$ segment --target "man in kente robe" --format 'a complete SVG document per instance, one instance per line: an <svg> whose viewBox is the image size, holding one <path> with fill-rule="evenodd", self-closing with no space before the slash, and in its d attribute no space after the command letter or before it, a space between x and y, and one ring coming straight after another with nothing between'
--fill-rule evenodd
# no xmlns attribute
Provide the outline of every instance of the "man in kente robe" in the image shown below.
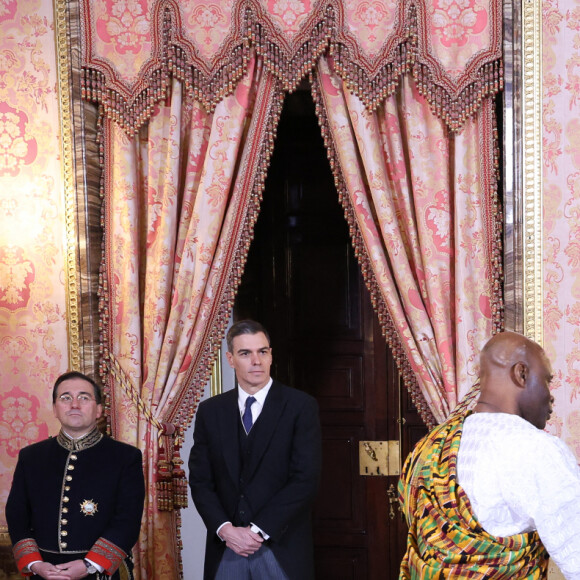
<svg viewBox="0 0 580 580"><path fill-rule="evenodd" d="M409 528L407 549L400 568L400 579L426 580L447 578L476 579L538 579L547 577L548 558L552 557L567 580L580 579L580 471L576 458L562 441L543 430L552 412L553 399L549 387L552 377L551 366L542 347L516 332L504 332L495 335L481 351L479 397L473 410L469 410L469 396L448 419L425 437L407 458L399 484L400 497Z"/></svg>

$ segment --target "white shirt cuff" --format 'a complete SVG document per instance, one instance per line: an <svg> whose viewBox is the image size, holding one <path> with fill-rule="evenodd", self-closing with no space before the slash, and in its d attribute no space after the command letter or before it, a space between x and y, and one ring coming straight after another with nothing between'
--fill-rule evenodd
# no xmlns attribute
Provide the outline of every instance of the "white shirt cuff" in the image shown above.
<svg viewBox="0 0 580 580"><path fill-rule="evenodd" d="M42 560L39 560L29 563L25 570L22 571L27 571L35 575L33 571L31 569L32 566L37 563L42 562Z"/></svg>
<svg viewBox="0 0 580 580"><path fill-rule="evenodd" d="M252 532L260 534L265 540L268 540L269 539L269 535L256 525L252 523L250 529Z"/></svg>
<svg viewBox="0 0 580 580"><path fill-rule="evenodd" d="M227 524L231 524L232 523L228 521L221 524L216 531L216 533L220 539L220 540L225 541L221 536L220 534L220 530Z"/></svg>
<svg viewBox="0 0 580 580"><path fill-rule="evenodd" d="M102 566L96 563L88 558L85 558L86 562L87 561L91 564L97 569L99 573L102 573L104 569Z"/></svg>

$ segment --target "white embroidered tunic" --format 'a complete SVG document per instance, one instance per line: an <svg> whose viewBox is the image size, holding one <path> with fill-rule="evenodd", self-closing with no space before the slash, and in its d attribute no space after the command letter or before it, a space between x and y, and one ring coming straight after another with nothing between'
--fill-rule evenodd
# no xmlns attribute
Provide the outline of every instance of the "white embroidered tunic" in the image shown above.
<svg viewBox="0 0 580 580"><path fill-rule="evenodd" d="M474 413L465 419L458 457L458 481L469 498L475 514L483 528L492 535L503 537L537 529L544 545L567 580L580 579L580 469L573 454L563 441L537 428L517 415L501 413Z"/></svg>

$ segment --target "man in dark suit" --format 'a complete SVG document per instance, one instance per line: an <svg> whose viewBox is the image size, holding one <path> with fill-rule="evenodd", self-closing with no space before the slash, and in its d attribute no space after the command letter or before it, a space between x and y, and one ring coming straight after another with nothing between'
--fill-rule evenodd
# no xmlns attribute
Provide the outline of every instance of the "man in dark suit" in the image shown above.
<svg viewBox="0 0 580 580"><path fill-rule="evenodd" d="M311 508L318 488L321 460L321 440L318 406L314 398L304 392L285 386L270 378L272 355L268 333L259 323L248 320L233 324L227 336L229 365L235 370L238 387L201 403L197 412L194 433L194 443L189 460L190 484L193 500L207 528L204 580L282 579L305 580L314 579L311 521Z"/></svg>
<svg viewBox="0 0 580 580"><path fill-rule="evenodd" d="M6 517L17 567L25 575L33 574L46 579L69 580L84 578L132 578L131 551L138 538L143 510L145 491L141 452L137 448L104 436L96 425L103 412L99 387L91 378L73 370L60 376L53 387L53 411L61 426L58 436L24 447L20 453L6 507Z"/></svg>

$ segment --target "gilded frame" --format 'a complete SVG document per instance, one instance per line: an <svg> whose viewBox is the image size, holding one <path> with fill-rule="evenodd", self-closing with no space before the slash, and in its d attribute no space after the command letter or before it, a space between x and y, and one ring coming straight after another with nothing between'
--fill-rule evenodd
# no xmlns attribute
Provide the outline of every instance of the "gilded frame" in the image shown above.
<svg viewBox="0 0 580 580"><path fill-rule="evenodd" d="M542 220L543 198L542 161L542 35L542 4L540 0L523 0L522 5L522 112L522 132L523 152L522 167L523 181L522 185L524 237L523 283L524 295L524 334L539 343L543 344L543 235Z"/></svg>
<svg viewBox="0 0 580 580"><path fill-rule="evenodd" d="M65 238L66 242L65 253L65 279L67 316L69 368L73 370L80 370L81 366L80 328L78 287L77 283L79 275L78 266L78 251L76 219L77 213L77 205L75 197L75 182L72 140L73 136L71 102L72 98L70 77L72 69L67 30L67 15L66 0L54 0L55 30L57 73L60 115L61 151L65 209Z"/></svg>
<svg viewBox="0 0 580 580"><path fill-rule="evenodd" d="M504 224L504 276L505 322L506 329L519 331L542 345L543 339L543 254L542 212L543 206L542 177L542 137L541 133L542 89L542 75L541 60L542 56L541 27L542 23L541 2L537 0L517 0L504 3L504 22L505 88L503 99L504 132L503 142Z"/></svg>
<svg viewBox="0 0 580 580"><path fill-rule="evenodd" d="M78 0L54 0L56 55L60 106L61 150L64 191L65 219L65 279L67 314L69 368L97 377L99 360L98 301L99 270L101 259L102 228L100 224L101 214L99 149L97 130L99 110L81 99L80 88L80 20Z"/></svg>

